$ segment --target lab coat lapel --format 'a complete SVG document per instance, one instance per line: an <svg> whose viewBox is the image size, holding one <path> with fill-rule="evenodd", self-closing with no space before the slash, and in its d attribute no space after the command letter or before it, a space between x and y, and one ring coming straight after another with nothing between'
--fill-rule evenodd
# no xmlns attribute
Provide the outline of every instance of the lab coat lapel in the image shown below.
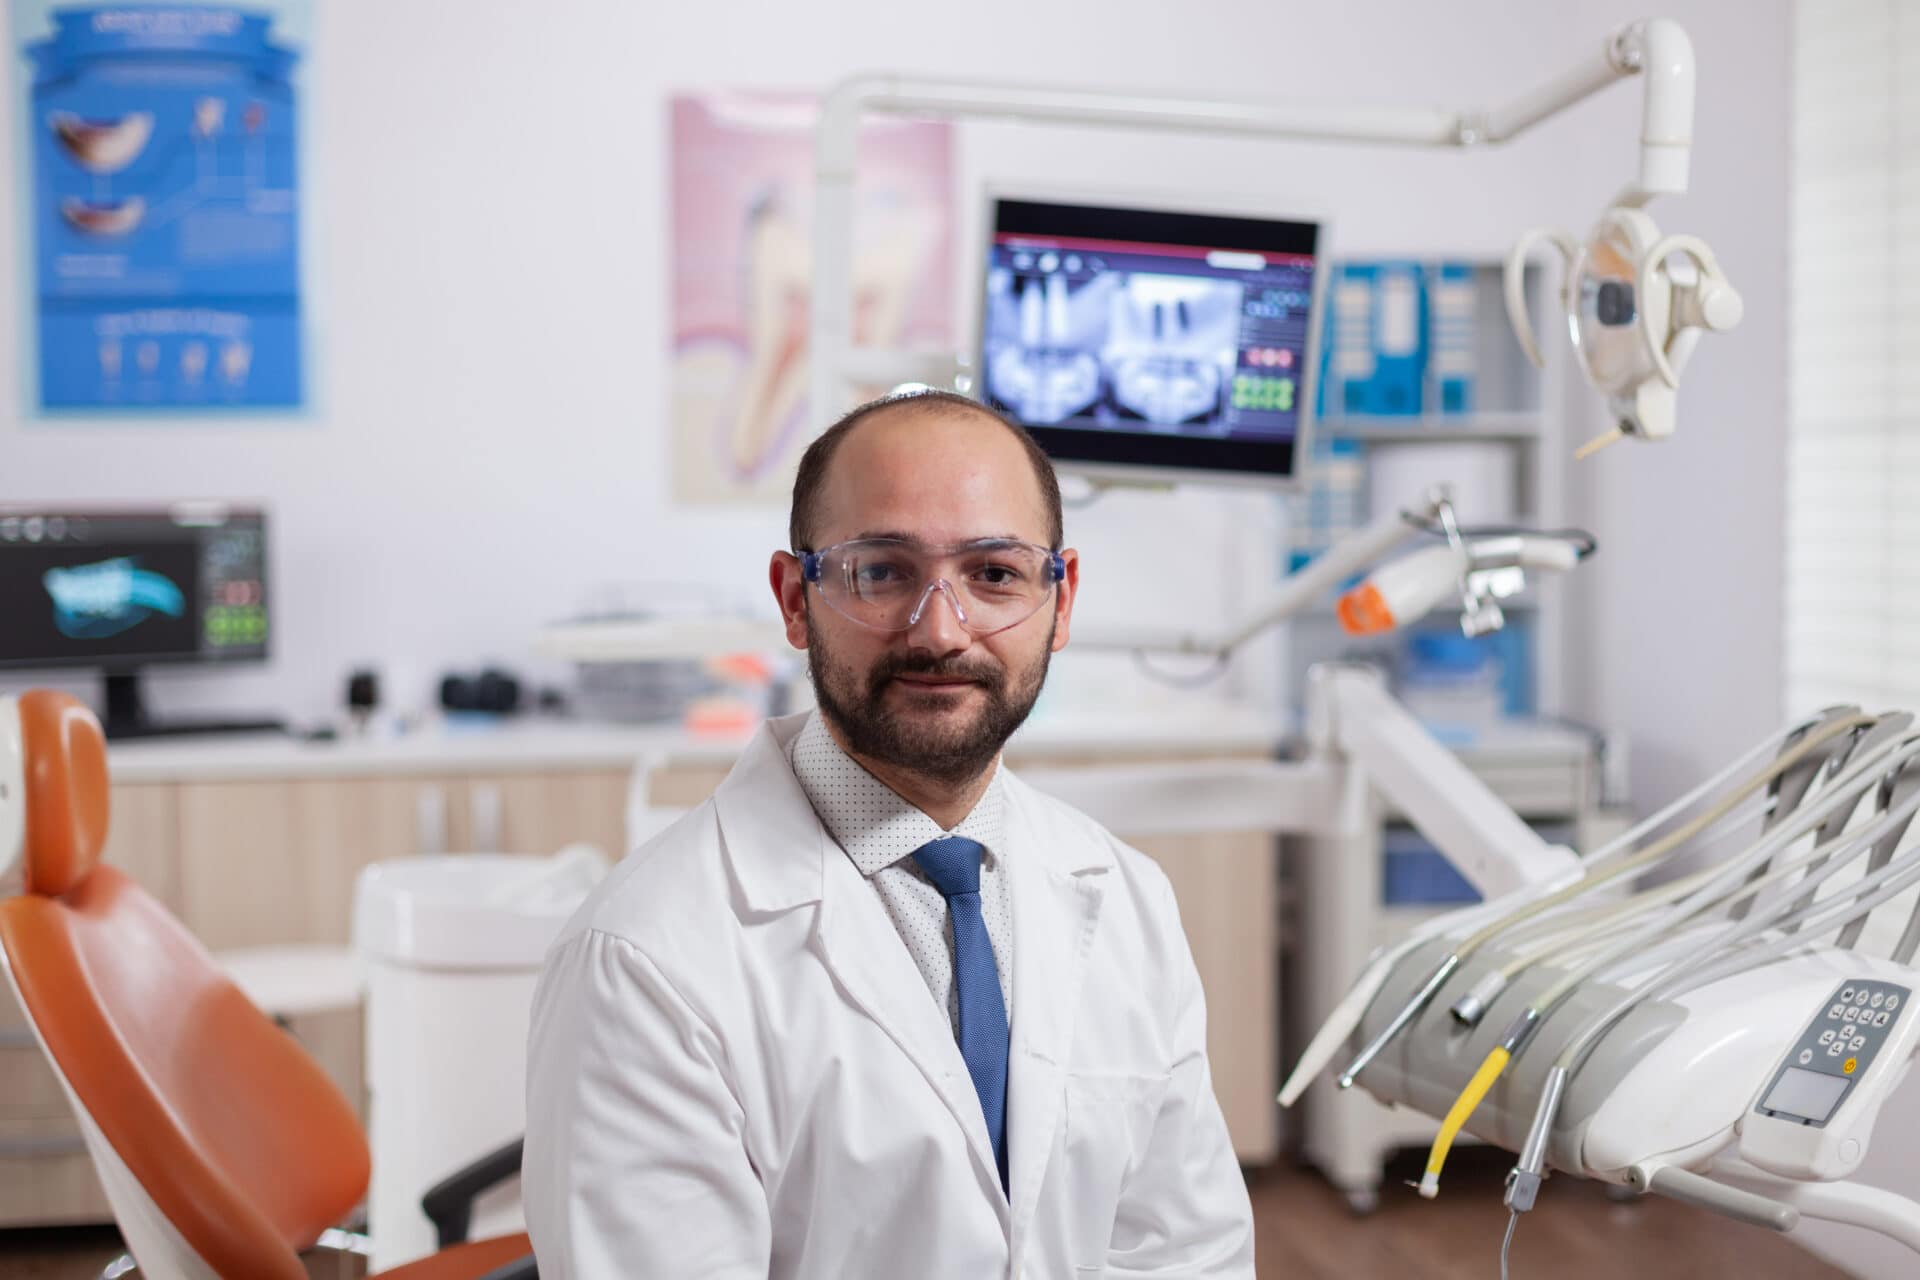
<svg viewBox="0 0 1920 1280"><path fill-rule="evenodd" d="M948 1013L938 1006L881 901L843 851L829 840L817 940L834 977L866 1014L879 1024L923 1073L965 1132L977 1173L991 1189L1005 1222L1005 1204L999 1188L999 1175L979 1099L956 1042Z"/></svg>
<svg viewBox="0 0 1920 1280"><path fill-rule="evenodd" d="M1019 1259L1061 1119L1065 1081L1088 954L1096 931L1111 855L1100 834L1063 819L1021 783L1009 778L1010 849L1007 861L1013 922L1013 1022L1009 1069L1008 1128L1013 1257Z"/></svg>

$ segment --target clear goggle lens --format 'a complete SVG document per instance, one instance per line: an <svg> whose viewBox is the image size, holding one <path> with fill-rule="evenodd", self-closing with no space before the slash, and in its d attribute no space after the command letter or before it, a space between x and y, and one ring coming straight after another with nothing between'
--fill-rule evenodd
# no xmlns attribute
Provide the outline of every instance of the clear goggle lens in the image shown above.
<svg viewBox="0 0 1920 1280"><path fill-rule="evenodd" d="M835 611L864 626L887 633L908 630L942 594L963 625L974 635L990 635L1025 621L1047 603L1065 572L1061 555L1034 544L1009 540L987 540L937 548L894 539L863 539L838 544L802 556L804 576Z"/></svg>

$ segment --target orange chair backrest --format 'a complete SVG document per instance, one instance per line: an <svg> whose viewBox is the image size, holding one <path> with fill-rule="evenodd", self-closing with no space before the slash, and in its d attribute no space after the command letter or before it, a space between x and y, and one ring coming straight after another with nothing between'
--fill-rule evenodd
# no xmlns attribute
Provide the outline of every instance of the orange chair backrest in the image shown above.
<svg viewBox="0 0 1920 1280"><path fill-rule="evenodd" d="M18 699L25 794L24 884L28 893L59 896L79 884L97 863L107 836L109 811L106 752L99 725L90 712L70 696L34 689Z"/></svg>
<svg viewBox="0 0 1920 1280"><path fill-rule="evenodd" d="M84 707L63 695L34 690L20 699L28 810L25 856L27 892L0 902L0 941L27 1013L84 1108L159 1210L217 1274L249 1280L303 1280L306 1273L295 1253L344 1217L364 1194L369 1174L368 1150L351 1105L295 1040L254 1007L167 909L119 871L98 864L107 818L105 750L97 723Z"/></svg>

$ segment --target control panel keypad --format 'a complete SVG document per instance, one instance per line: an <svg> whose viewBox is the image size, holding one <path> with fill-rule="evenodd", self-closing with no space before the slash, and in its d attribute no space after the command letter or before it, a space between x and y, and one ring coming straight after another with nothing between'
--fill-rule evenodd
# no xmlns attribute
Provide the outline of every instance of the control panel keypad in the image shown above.
<svg viewBox="0 0 1920 1280"><path fill-rule="evenodd" d="M1898 1019L1911 994L1909 988L1873 979L1853 979L1842 983L1790 1047L1755 1109L1760 1113L1803 1125L1823 1126L1853 1082L1862 1076L1898 1026ZM1808 1095L1826 1094L1832 1097L1817 1119L1768 1107L1768 1101L1800 1093L1782 1088L1782 1081L1791 1071L1810 1072L1833 1079L1829 1086L1813 1086Z"/></svg>

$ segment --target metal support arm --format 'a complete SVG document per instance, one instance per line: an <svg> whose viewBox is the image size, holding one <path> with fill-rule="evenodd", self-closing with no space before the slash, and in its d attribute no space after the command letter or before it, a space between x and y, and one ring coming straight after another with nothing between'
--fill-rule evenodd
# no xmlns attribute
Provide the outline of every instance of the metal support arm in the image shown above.
<svg viewBox="0 0 1920 1280"><path fill-rule="evenodd" d="M1814 1182L1780 1178L1740 1161L1716 1160L1710 1170L1712 1179L1780 1203L1801 1217L1854 1225L1879 1233L1920 1253L1920 1204L1893 1192L1852 1181Z"/></svg>
<svg viewBox="0 0 1920 1280"><path fill-rule="evenodd" d="M1386 690L1378 674L1362 667L1338 666L1316 667L1310 675L1309 738L1315 758L1344 761L1371 787L1396 806L1484 897L1491 899L1528 885L1565 876L1578 870L1578 857L1569 849L1547 843L1455 755L1432 737Z"/></svg>

